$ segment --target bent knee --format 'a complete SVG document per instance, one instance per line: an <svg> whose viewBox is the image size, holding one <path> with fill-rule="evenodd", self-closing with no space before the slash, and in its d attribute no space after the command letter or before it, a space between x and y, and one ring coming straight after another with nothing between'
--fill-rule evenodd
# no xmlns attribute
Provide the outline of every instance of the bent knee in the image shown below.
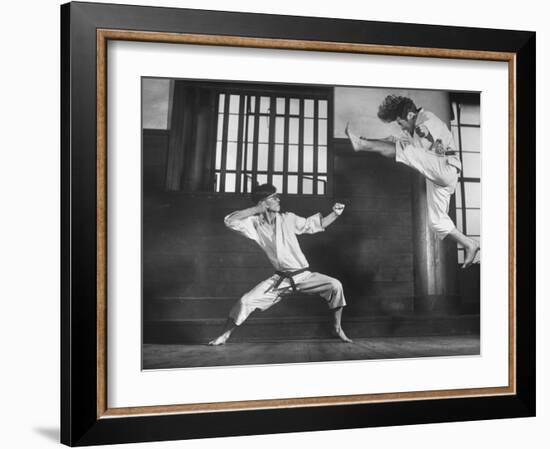
<svg viewBox="0 0 550 449"><path fill-rule="evenodd" d="M330 284L331 290L336 291L334 292L339 292L343 291L343 287L341 282L337 279L333 278L330 279Z"/></svg>
<svg viewBox="0 0 550 449"><path fill-rule="evenodd" d="M247 305L251 303L253 299L253 296L247 293L240 297L237 303L243 306Z"/></svg>
<svg viewBox="0 0 550 449"><path fill-rule="evenodd" d="M455 227L453 222L449 219L445 220L430 220L429 223L430 227L435 234L441 239L447 236Z"/></svg>

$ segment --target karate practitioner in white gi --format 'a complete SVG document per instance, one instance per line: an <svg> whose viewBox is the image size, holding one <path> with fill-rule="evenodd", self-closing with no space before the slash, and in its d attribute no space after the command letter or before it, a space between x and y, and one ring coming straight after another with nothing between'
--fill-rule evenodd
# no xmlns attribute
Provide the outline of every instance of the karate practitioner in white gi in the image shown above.
<svg viewBox="0 0 550 449"><path fill-rule="evenodd" d="M345 131L355 151L374 152L404 164L416 170L426 178L428 219L430 227L440 239L448 237L463 245L465 252L464 262L461 268L467 268L473 263L480 248L477 242L461 233L455 226L448 214L450 199L455 190L461 165L452 134L445 123L434 114L421 108L417 109L413 101L407 97L388 95L379 107L378 116L384 122L397 122L404 134L398 136L392 136L382 139L370 139L354 135L347 124Z"/></svg>
<svg viewBox="0 0 550 449"><path fill-rule="evenodd" d="M326 300L329 308L332 312L334 334L345 342L352 342L343 331L341 325L342 308L346 305L342 284L337 279L318 273L310 271L307 260L301 250L296 236L302 234L312 234L321 232L341 215L345 206L339 203L334 204L331 213L324 217L319 213L305 219L290 212L280 213L280 200L275 187L269 184L264 184L257 187L252 195L252 199L256 206L229 214L224 220L227 227L254 241L261 247L276 270L274 275L260 283L239 299L230 312L225 329L222 334L208 343L215 346L225 344L236 327L242 324L254 310L266 310L281 300L288 293L294 290L308 294L317 294Z"/></svg>

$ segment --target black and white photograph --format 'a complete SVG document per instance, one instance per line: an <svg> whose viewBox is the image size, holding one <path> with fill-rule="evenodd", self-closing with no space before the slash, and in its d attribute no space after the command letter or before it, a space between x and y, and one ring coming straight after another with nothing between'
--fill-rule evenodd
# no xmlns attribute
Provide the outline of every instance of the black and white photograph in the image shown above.
<svg viewBox="0 0 550 449"><path fill-rule="evenodd" d="M71 447L174 449L388 448L463 449L488 446L500 449L545 448L550 425L550 325L550 283L543 281L550 270L548 151L543 143L550 110L550 37L545 2L526 1L497 8L491 1L463 0L452 8L437 0L410 2L199 0L34 0L5 3L3 10L2 185L3 320L0 329L3 345L1 447L40 449Z"/></svg>
<svg viewBox="0 0 550 449"><path fill-rule="evenodd" d="M480 93L409 88L268 83L264 82L143 77L141 81L142 133L142 366L143 370L436 357L480 356L481 164Z"/></svg>

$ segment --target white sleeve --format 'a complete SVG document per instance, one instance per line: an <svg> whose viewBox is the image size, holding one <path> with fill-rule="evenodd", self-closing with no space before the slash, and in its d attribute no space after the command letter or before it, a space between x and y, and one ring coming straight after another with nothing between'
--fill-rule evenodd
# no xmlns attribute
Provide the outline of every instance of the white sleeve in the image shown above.
<svg viewBox="0 0 550 449"><path fill-rule="evenodd" d="M319 213L313 215L307 218L301 217L289 212L285 215L287 215L287 219L290 221L291 227L297 235L304 234L313 234L324 231L321 220L322 220L322 215Z"/></svg>
<svg viewBox="0 0 550 449"><path fill-rule="evenodd" d="M257 217L253 216L248 217L244 219L237 219L233 218L235 211L225 217L224 220L225 225L230 229L246 237L255 241L258 241L258 233L256 229L256 225Z"/></svg>
<svg viewBox="0 0 550 449"><path fill-rule="evenodd" d="M434 141L440 140L447 150L450 146L450 149L455 150L456 148L452 134L446 124L434 114L432 113L427 116L427 120L422 123L428 128L428 129Z"/></svg>

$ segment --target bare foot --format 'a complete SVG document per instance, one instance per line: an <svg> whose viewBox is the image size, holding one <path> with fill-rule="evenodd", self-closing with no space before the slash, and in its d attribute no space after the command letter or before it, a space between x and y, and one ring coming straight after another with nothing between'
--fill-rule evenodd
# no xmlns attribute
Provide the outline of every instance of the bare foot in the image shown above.
<svg viewBox="0 0 550 449"><path fill-rule="evenodd" d="M340 328L335 328L334 331L335 336L339 337L342 341L348 343L352 343L353 341L348 337L346 335L342 329Z"/></svg>
<svg viewBox="0 0 550 449"><path fill-rule="evenodd" d="M465 258L464 262L462 266L463 269L470 267L474 262L476 256L480 250L480 247L478 243L474 240L470 240L471 243L467 246L465 248Z"/></svg>
<svg viewBox="0 0 550 449"><path fill-rule="evenodd" d="M360 139L350 131L349 121L346 125L345 132L351 143L353 148L355 152L359 151L362 143Z"/></svg>
<svg viewBox="0 0 550 449"><path fill-rule="evenodd" d="M229 337L229 336L226 332L215 339L209 342L208 345L212 346L216 346L223 345L225 344Z"/></svg>

